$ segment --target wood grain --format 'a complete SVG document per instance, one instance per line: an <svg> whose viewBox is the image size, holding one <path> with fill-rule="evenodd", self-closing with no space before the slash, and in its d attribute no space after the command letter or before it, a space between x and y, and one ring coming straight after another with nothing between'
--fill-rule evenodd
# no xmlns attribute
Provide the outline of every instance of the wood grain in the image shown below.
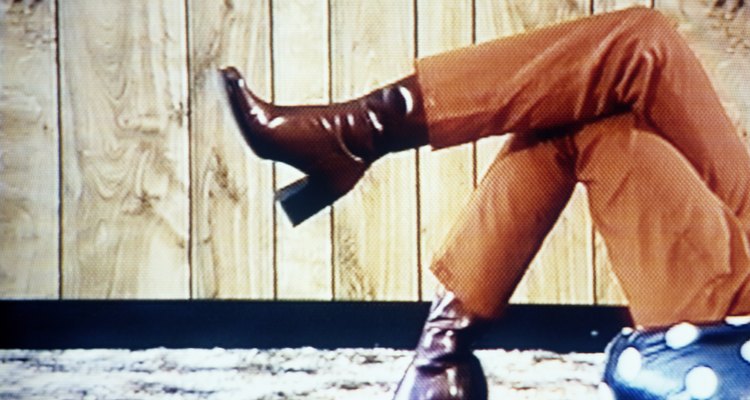
<svg viewBox="0 0 750 400"><path fill-rule="evenodd" d="M57 103L55 1L0 3L0 106L0 298L56 298L58 294L59 170L59 139Z"/></svg>
<svg viewBox="0 0 750 400"><path fill-rule="evenodd" d="M592 239L591 232L591 221L586 208L585 196L581 189L577 189L573 197L547 238L510 301L516 303L559 303L563 304L576 303L588 304L593 303L593 266L591 260ZM559 2L507 0L499 1L477 0L477 38L480 42L523 32L535 28L566 20L582 17L587 14L590 5L584 0L572 0ZM505 140L501 136L480 140L477 150L477 168L479 177L483 176Z"/></svg>
<svg viewBox="0 0 750 400"><path fill-rule="evenodd" d="M185 298L189 297L188 238L188 189L187 74L184 3L177 0L144 1L114 0L103 3L96 0L60 1L60 39L64 184L63 263L63 297L68 298Z"/></svg>
<svg viewBox="0 0 750 400"><path fill-rule="evenodd" d="M268 1L226 2L191 0L189 4L191 65L190 74L192 112L191 117L192 177L193 293L197 298L275 298L274 245L273 168L270 161L261 160L254 155L244 141L229 107L217 68L232 65L243 71L249 87L261 97L271 99L271 76L270 7Z"/></svg>
<svg viewBox="0 0 750 400"><path fill-rule="evenodd" d="M280 104L326 104L329 100L329 73L328 10L327 3L316 0L273 1L273 39L274 77L275 101ZM277 250L278 298L289 299L331 299L333 295L332 278L332 248L330 207L294 228L277 204ZM278 163L277 168L277 187L282 187L304 176L291 167Z"/></svg>
<svg viewBox="0 0 750 400"><path fill-rule="evenodd" d="M418 300L416 189L415 150L393 154L379 160L353 191L334 206L334 278L336 299L379 300ZM334 101L352 98L379 86L396 80L412 71L414 54L414 17L413 0L378 0L363 2L332 0L332 89Z"/></svg>
<svg viewBox="0 0 750 400"><path fill-rule="evenodd" d="M420 196L419 200L420 224L419 229L420 241L421 299L431 299L439 283L429 268L433 260L434 252L438 251L461 209L461 205L466 203L474 187L474 144L468 144L435 152L428 147L421 148L419 155L419 184ZM419 58L471 44L473 40L473 5L471 0L454 1L450 0L422 0L417 3L418 34L417 53Z"/></svg>

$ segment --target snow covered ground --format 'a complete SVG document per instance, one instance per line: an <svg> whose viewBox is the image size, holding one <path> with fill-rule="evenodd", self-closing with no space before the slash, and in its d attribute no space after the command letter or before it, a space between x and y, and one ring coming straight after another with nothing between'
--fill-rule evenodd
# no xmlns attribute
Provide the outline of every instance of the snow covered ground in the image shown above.
<svg viewBox="0 0 750 400"><path fill-rule="evenodd" d="M0 350L0 399L56 399L181 399L264 399L333 399L337 400L372 399L389 399L411 357L411 352L386 349L343 349L332 351L322 351L310 348L267 350L243 349L157 349L138 351L109 349L50 351ZM476 352L483 364L490 386L490 399L594 399L604 360L604 354L559 354L543 351L519 351L486 350Z"/></svg>

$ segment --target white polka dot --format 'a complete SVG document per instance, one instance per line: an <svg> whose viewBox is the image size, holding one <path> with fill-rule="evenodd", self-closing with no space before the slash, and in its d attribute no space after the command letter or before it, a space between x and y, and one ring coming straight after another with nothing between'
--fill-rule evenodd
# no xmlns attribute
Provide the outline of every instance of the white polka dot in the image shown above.
<svg viewBox="0 0 750 400"><path fill-rule="evenodd" d="M623 336L627 336L631 335L634 331L634 329L630 327L624 327L623 329L622 327L621 333Z"/></svg>
<svg viewBox="0 0 750 400"><path fill-rule="evenodd" d="M633 347L629 347L622 352L618 360L616 371L625 381L630 381L634 380L640 371L642 362L642 357L638 350Z"/></svg>
<svg viewBox="0 0 750 400"><path fill-rule="evenodd" d="M725 322L730 325L735 326L740 326L748 324L750 324L750 315L745 315L747 316L728 316L725 318Z"/></svg>
<svg viewBox="0 0 750 400"><path fill-rule="evenodd" d="M749 363L750 363L750 340L746 342L745 342L741 348L741 350L740 348L742 358Z"/></svg>
<svg viewBox="0 0 750 400"><path fill-rule="evenodd" d="M700 333L697 327L689 323L680 323L670 328L665 335L666 345L673 349L679 349L694 343L698 338Z"/></svg>
<svg viewBox="0 0 750 400"><path fill-rule="evenodd" d="M606 383L602 382L598 385L597 392L597 398L600 400L616 400L616 398L612 390Z"/></svg>
<svg viewBox="0 0 750 400"><path fill-rule="evenodd" d="M693 399L703 400L709 398L715 394L719 386L718 378L715 373L711 368L704 366L692 368L687 374L685 380L686 389Z"/></svg>

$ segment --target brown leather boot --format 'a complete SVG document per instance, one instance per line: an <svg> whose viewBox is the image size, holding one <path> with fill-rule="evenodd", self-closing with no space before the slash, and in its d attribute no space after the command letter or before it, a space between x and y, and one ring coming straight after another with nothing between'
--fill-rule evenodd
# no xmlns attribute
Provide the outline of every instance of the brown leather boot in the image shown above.
<svg viewBox="0 0 750 400"><path fill-rule="evenodd" d="M480 362L471 352L471 345L488 324L488 322L468 313L452 292L446 292L443 296L439 295L434 302L424 327L423 332L416 350L416 354L396 390L394 400L467 400L487 400L487 383Z"/></svg>
<svg viewBox="0 0 750 400"><path fill-rule="evenodd" d="M294 225L298 224L332 203L352 189L373 162L389 152L412 148L427 144L428 139L421 94L417 80L414 75L351 101L323 106L275 106L259 99L247 88L240 72L233 66L221 70L232 109L245 140L259 157L286 163L305 173L306 177L278 191L275 195Z"/></svg>

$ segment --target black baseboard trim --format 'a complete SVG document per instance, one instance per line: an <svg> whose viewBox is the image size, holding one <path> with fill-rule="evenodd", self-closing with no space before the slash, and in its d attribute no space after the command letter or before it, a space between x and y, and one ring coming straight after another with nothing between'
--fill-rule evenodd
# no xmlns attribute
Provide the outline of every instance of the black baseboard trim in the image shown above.
<svg viewBox="0 0 750 400"><path fill-rule="evenodd" d="M257 301L90 301L84 300L34 301L0 301L0 349L30 349L115 348L142 349L158 347L177 348L276 348L309 346L322 349L357 347L382 347L402 349L412 349L417 341L430 303L414 302L337 302ZM495 323L477 345L478 348L545 349L560 352L601 352L611 338L623 327L632 324L625 307L550 305L512 305L505 317Z"/></svg>

